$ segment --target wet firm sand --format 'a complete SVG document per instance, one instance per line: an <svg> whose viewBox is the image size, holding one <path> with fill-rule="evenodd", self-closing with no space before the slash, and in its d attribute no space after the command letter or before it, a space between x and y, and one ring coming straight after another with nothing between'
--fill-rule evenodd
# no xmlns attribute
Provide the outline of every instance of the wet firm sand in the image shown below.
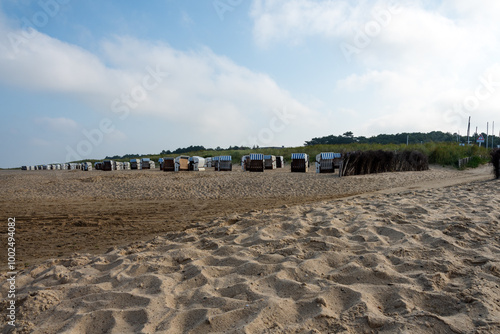
<svg viewBox="0 0 500 334"><path fill-rule="evenodd" d="M460 333L500 331L500 250L498 181L493 181L488 168L466 171L457 171L434 167L424 172L392 173L341 178L332 175L292 174L286 169L262 173L218 172L166 174L158 171L72 172L1 172L0 177L5 190L1 196L2 211L16 218L19 258L29 266L19 276L19 320L22 328L42 333L66 332L167 333L203 333L216 332L281 333L368 332Z"/></svg>

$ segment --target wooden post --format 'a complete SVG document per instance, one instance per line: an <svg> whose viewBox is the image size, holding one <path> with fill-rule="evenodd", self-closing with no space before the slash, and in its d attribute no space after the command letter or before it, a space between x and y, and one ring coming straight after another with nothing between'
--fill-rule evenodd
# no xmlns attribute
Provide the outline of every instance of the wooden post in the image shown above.
<svg viewBox="0 0 500 334"><path fill-rule="evenodd" d="M467 135L467 145L471 144L470 143L469 139L470 133L470 119L471 117L469 116L468 124Z"/></svg>
<svg viewBox="0 0 500 334"><path fill-rule="evenodd" d="M487 133L486 144L486 148L488 148L489 140L489 122L487 122Z"/></svg>

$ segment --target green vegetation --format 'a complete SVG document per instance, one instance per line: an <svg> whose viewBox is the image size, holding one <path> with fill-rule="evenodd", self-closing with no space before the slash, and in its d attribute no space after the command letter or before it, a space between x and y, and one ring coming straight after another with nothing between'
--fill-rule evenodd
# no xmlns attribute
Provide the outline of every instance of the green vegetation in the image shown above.
<svg viewBox="0 0 500 334"><path fill-rule="evenodd" d="M171 154L180 154L193 152L202 151L221 151L225 150L219 147L218 147L214 149L209 148L207 149L203 146L188 146L190 147L183 148L179 148L173 151L167 150L163 150L160 154L166 155ZM233 147L229 146L228 150L232 150L249 149L249 147L236 147L238 146Z"/></svg>
<svg viewBox="0 0 500 334"><path fill-rule="evenodd" d="M488 160L478 156L473 156L466 165L465 167L468 168L476 168L479 166L488 162Z"/></svg>
<svg viewBox="0 0 500 334"><path fill-rule="evenodd" d="M429 163L458 167L458 160L467 157L477 157L481 160L480 164L487 162L486 157L489 157L489 150L483 147L473 145L469 146L460 146L456 144L448 143L430 143L422 145L425 149L420 151L429 156Z"/></svg>
<svg viewBox="0 0 500 334"><path fill-rule="evenodd" d="M456 143L441 143L430 142L422 144L414 144L410 145L402 144L371 144L367 143L333 144L308 145L303 147L283 148L256 148L252 149L248 148L240 149L233 148L229 149L221 149L217 150L209 149L185 152L192 156L210 157L224 155L231 155L233 163L239 164L243 156L252 153L260 153L279 156L284 156L286 161L290 161L292 153L307 153L310 157L310 161L313 162L316 155L322 152L332 152L345 153L347 152L377 150L401 152L407 150L416 150L428 156L430 164L438 164L444 166L453 166L458 168L458 160L462 158L471 157L477 157L480 159L472 159L472 163L471 167L479 164L486 163L489 156L489 150L483 147L479 147L475 145L467 146L461 146ZM137 158L148 157L155 161L164 157L176 157L181 153L166 153L164 154L132 155L126 155L122 157L106 157L118 161L128 161L133 158ZM97 160L85 160L94 162Z"/></svg>
<svg viewBox="0 0 500 334"><path fill-rule="evenodd" d="M231 155L233 163L239 164L243 156L252 153L262 153L268 155L284 156L285 160L290 161L292 153L307 153L310 157L310 162L314 161L316 154L323 152L336 152L341 153L361 151L374 151L381 150L386 151L401 152L405 150L416 150L427 156L430 164L438 164L444 166L453 166L458 168L458 159L473 157L466 167L476 167L480 164L486 163L491 151L477 145L461 146L456 142L466 142L466 137L454 134L437 131L426 133L404 133L392 135L382 134L368 138L364 137L355 137L353 133L349 131L338 137L333 135L319 138L315 138L305 142L305 146L289 148L281 147L255 148L231 146L227 149L217 148L206 148L201 145L191 146L184 148L179 148L173 151L165 150L158 154L128 154L121 156L108 156L104 159L110 159L125 162L131 159L147 157L155 161L164 157L175 157L183 154L194 156L210 157L224 155ZM496 138L495 145L500 144L500 139ZM469 139L474 142L475 134ZM85 160L93 163L99 160ZM406 146L407 140L410 145Z"/></svg>

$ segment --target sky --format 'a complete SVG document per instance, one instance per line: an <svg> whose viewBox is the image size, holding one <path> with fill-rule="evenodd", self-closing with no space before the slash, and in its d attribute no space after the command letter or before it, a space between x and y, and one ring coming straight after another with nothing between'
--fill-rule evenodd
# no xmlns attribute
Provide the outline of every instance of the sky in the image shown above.
<svg viewBox="0 0 500 334"><path fill-rule="evenodd" d="M500 2L493 0L394 1L292 0L152 0L148 1L0 0L0 138L1 168L89 159L101 159L108 155L151 154L192 145L202 145L208 148L236 146L300 146L312 138L352 131L355 136L437 131L466 134L469 115L472 129L492 132L492 122L497 121L496 135L500 129L499 109L500 103L500 36Z"/></svg>

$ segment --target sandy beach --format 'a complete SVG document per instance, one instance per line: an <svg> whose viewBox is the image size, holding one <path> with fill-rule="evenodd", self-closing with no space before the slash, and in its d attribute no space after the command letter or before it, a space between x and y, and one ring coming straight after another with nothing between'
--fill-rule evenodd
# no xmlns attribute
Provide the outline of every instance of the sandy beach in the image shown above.
<svg viewBox="0 0 500 334"><path fill-rule="evenodd" d="M158 171L0 171L0 177L3 187L0 202L5 218L16 217L16 236L19 271L17 278L17 332L55 333L500 333L500 211L499 182L493 179L490 167L461 171L433 166L429 171L380 174L339 178L335 175L290 173L288 169L256 173L234 172L166 173ZM7 284L2 276L2 309L5 309ZM7 261L5 250L0 258L4 274ZM9 332L9 326L2 324L2 332Z"/></svg>

